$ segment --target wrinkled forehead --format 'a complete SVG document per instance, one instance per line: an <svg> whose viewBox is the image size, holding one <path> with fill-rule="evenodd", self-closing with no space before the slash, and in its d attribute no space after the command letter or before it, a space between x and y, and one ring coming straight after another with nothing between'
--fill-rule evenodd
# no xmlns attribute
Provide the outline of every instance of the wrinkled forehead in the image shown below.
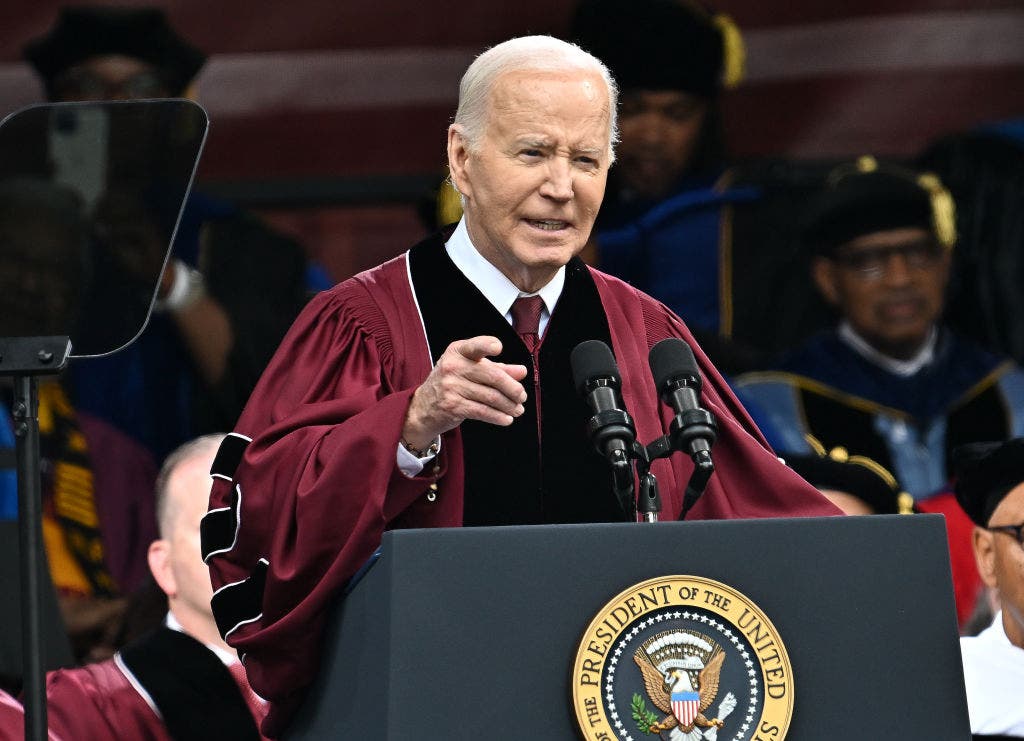
<svg viewBox="0 0 1024 741"><path fill-rule="evenodd" d="M516 70L503 73L495 79L489 94L487 126L504 130L541 125L563 125L585 137L597 137L605 144L612 124L607 85L597 72L583 69L560 70Z"/></svg>
<svg viewBox="0 0 1024 741"><path fill-rule="evenodd" d="M491 85L490 94L490 103L499 105L510 98L546 100L548 96L568 93L580 96L580 101L597 110L608 111L609 92L603 78L594 70L579 68L549 69L533 68L507 70L497 75Z"/></svg>

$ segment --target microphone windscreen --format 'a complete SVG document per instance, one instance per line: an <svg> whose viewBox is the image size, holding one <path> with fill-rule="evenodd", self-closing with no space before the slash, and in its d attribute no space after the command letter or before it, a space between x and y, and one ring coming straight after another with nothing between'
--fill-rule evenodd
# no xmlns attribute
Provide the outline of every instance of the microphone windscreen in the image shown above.
<svg viewBox="0 0 1024 741"><path fill-rule="evenodd" d="M651 348L649 355L649 362L651 371L657 388L660 394L669 382L677 380L685 380L699 389L701 385L701 376L695 357L689 345L681 339L675 338L669 338L659 342Z"/></svg>
<svg viewBox="0 0 1024 741"><path fill-rule="evenodd" d="M620 378L614 355L610 349L604 342L597 340L587 340L577 345L572 351L570 357L570 362L577 391L580 395L586 394L588 382L598 378L609 378L613 380L616 386L620 383Z"/></svg>

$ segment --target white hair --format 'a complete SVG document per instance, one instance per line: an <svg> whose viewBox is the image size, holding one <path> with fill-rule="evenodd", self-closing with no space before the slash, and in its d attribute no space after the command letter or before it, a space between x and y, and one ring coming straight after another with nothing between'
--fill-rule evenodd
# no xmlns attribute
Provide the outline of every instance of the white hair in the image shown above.
<svg viewBox="0 0 1024 741"><path fill-rule="evenodd" d="M618 142L617 108L618 88L607 67L598 59L574 44L549 36L537 35L514 38L490 48L476 58L463 75L459 89L459 103L453 123L460 126L469 150L475 150L483 134L488 113L490 93L496 80L503 74L512 71L583 71L595 73L601 77L607 88L609 104L609 127L608 150L611 163L615 159L614 145Z"/></svg>

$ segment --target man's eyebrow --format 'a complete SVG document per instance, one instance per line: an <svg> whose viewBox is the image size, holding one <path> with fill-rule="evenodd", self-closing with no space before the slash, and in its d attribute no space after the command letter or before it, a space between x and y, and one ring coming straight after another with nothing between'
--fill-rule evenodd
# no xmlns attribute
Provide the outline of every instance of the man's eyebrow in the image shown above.
<svg viewBox="0 0 1024 741"><path fill-rule="evenodd" d="M546 148L551 146L551 143L547 140L541 137L522 137L516 140L516 146L526 146L536 148Z"/></svg>

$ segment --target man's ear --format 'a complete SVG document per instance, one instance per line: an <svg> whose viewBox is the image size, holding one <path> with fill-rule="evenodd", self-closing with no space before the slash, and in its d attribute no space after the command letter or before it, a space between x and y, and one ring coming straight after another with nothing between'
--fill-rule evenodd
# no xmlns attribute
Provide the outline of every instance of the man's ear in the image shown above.
<svg viewBox="0 0 1024 741"><path fill-rule="evenodd" d="M993 533L980 527L975 527L972 533L972 544L977 568L983 582L990 588L996 588L995 546Z"/></svg>
<svg viewBox="0 0 1024 741"><path fill-rule="evenodd" d="M464 134L463 127L459 124L451 124L448 129L447 150L450 176L451 180L457 191L465 197L471 197L471 187L468 164L470 157L469 146Z"/></svg>
<svg viewBox="0 0 1024 741"><path fill-rule="evenodd" d="M812 278L819 291L827 302L835 307L839 305L839 292L837 286L836 267L833 261L820 256L812 258L811 271Z"/></svg>
<svg viewBox="0 0 1024 741"><path fill-rule="evenodd" d="M151 543L148 550L147 557L150 570L159 587L169 597L175 596L177 591L176 583L170 563L170 544L167 540L159 539Z"/></svg>

